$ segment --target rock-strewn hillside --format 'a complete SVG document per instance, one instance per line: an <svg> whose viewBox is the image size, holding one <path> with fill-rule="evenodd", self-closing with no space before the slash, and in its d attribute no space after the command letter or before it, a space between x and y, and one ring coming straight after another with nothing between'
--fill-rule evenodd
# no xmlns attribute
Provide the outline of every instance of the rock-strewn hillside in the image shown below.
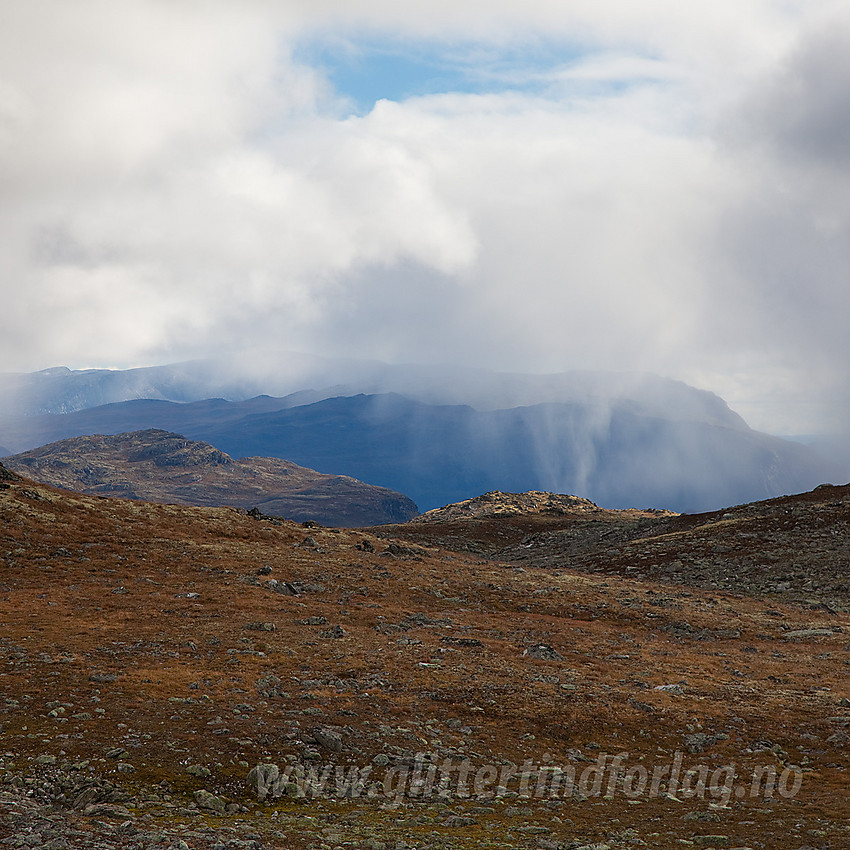
<svg viewBox="0 0 850 850"><path fill-rule="evenodd" d="M580 512L576 523L598 521L601 542L594 564L625 574L590 575L590 553L581 569L489 561L363 530L304 527L284 520L268 521L231 508L161 505L57 490L28 480L11 480L0 491L0 847L88 850L332 850L581 850L701 850L836 850L850 846L848 638L850 615L822 604L672 584L644 576L647 565L702 552L702 541L673 532L646 539L614 565L601 534L633 521ZM847 535L847 489L825 489L768 508L789 527L783 545L801 559L825 558L847 572L831 554ZM758 506L749 506L755 526L743 514L704 520L700 535L726 528L726 542L758 532ZM514 527L516 516L467 521ZM754 554L763 538L739 538ZM540 521L566 523L571 516L537 516Z"/></svg>
<svg viewBox="0 0 850 850"><path fill-rule="evenodd" d="M0 464L0 482L6 483L7 482L16 481L20 480L18 476L10 470L5 467L1 462Z"/></svg>
<svg viewBox="0 0 850 850"><path fill-rule="evenodd" d="M501 561L558 572L567 569L673 582L708 588L764 594L850 612L850 486L821 485L812 491L701 514L677 514L669 511L605 510L579 497L540 493L493 493L431 511L403 525L381 529L381 534L402 534L420 543L473 552Z"/></svg>
<svg viewBox="0 0 850 850"><path fill-rule="evenodd" d="M416 515L417 507L409 498L386 488L369 485L350 477L319 473L284 460L258 457L236 460L207 443L189 440L178 434L154 429L108 436L99 435L71 438L4 459L7 466L37 480L56 486L89 494L187 505L210 506L229 505L247 508L257 507L262 513L300 521L311 520L327 525L351 527L403 521Z"/></svg>

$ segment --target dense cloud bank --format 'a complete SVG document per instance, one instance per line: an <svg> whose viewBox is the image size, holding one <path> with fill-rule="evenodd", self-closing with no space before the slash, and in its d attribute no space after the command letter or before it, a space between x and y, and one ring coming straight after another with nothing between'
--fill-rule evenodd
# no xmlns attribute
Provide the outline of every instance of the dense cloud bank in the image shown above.
<svg viewBox="0 0 850 850"><path fill-rule="evenodd" d="M0 271L3 324L0 359L4 370L156 363L261 345L399 361L460 362L528 372L584 368L653 370L717 391L756 426L779 434L832 429L846 412L850 246L850 16L834 2L719 2L700 8L675 2L625 3L271 3L33 2L10 5L0 37ZM302 45L319 41L334 55L366 53L382 44L427 53L433 63L458 70L456 86L360 106L323 64L307 60Z"/></svg>

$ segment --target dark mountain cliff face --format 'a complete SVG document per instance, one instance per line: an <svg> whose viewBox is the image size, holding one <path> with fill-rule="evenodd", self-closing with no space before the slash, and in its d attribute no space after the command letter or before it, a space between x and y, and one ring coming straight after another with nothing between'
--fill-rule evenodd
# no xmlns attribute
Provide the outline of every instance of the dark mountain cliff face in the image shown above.
<svg viewBox="0 0 850 850"><path fill-rule="evenodd" d="M236 460L211 445L161 430L151 429L112 436L99 435L75 437L7 458L7 464L29 477L56 486L91 494L189 505L257 507L262 513L300 521L313 520L325 525L362 526L404 521L419 513L415 504L404 495L343 476L323 474L280 459L260 458Z"/></svg>

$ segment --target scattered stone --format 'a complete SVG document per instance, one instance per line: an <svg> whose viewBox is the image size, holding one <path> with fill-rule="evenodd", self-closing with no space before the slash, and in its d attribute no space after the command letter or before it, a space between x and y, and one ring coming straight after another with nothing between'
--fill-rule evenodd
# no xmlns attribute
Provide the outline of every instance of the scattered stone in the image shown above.
<svg viewBox="0 0 850 850"><path fill-rule="evenodd" d="M537 644L527 648L522 652L523 656L539 660L548 660L552 661L559 660L563 660L563 656L552 647L546 644Z"/></svg>
<svg viewBox="0 0 850 850"><path fill-rule="evenodd" d="M224 812L226 804L224 800L203 789L194 792L194 798L199 807L201 808L220 813Z"/></svg>
<svg viewBox="0 0 850 850"><path fill-rule="evenodd" d="M311 732L315 740L319 745L332 752L337 753L343 751L343 739L340 734L326 727L315 727Z"/></svg>
<svg viewBox="0 0 850 850"><path fill-rule="evenodd" d="M206 767L198 764L195 764L187 766L186 773L200 778L205 778L211 776L211 771Z"/></svg>
<svg viewBox="0 0 850 850"><path fill-rule="evenodd" d="M110 683L116 681L118 678L117 674L102 672L92 673L88 678L90 682L99 683Z"/></svg>
<svg viewBox="0 0 850 850"><path fill-rule="evenodd" d="M247 779L249 785L257 795L259 801L264 801L273 788L280 775L280 771L278 766L272 763L265 763L257 765L248 772Z"/></svg>
<svg viewBox="0 0 850 850"><path fill-rule="evenodd" d="M116 747L106 752L106 758L115 759L126 759L130 755L128 751L120 747Z"/></svg>
<svg viewBox="0 0 850 850"><path fill-rule="evenodd" d="M275 579L271 579L265 585L267 588L283 595L292 596L298 596L299 594L295 587L289 582L283 581L279 581Z"/></svg>
<svg viewBox="0 0 850 850"><path fill-rule="evenodd" d="M688 752L694 754L702 753L714 746L721 738L717 736L700 732L684 736L685 746Z"/></svg>
<svg viewBox="0 0 850 850"><path fill-rule="evenodd" d="M787 632L782 636L786 640L802 639L832 636L834 633L832 629L822 628L806 628L808 629L792 630Z"/></svg>

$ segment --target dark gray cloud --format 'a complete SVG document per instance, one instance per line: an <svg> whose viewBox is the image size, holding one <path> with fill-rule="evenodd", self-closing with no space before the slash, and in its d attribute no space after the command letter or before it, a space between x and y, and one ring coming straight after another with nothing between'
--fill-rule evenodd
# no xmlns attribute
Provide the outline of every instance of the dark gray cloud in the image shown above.
<svg viewBox="0 0 850 850"><path fill-rule="evenodd" d="M805 34L791 54L769 78L747 99L748 115L742 121L742 135L774 155L780 156L793 169L813 167L819 170L836 169L846 180L850 164L850 14L834 18Z"/></svg>
<svg viewBox="0 0 850 850"><path fill-rule="evenodd" d="M792 413L796 403L818 411L825 428L844 427L850 407L850 338L845 327L850 311L850 113L850 16L843 10L803 31L787 56L748 90L724 123L720 135L725 160L737 171L737 184L726 215L718 221L719 291L729 309L729 342L734 351L752 350L753 359L770 360L789 385L788 408ZM795 390L804 385L809 389L805 402Z"/></svg>

